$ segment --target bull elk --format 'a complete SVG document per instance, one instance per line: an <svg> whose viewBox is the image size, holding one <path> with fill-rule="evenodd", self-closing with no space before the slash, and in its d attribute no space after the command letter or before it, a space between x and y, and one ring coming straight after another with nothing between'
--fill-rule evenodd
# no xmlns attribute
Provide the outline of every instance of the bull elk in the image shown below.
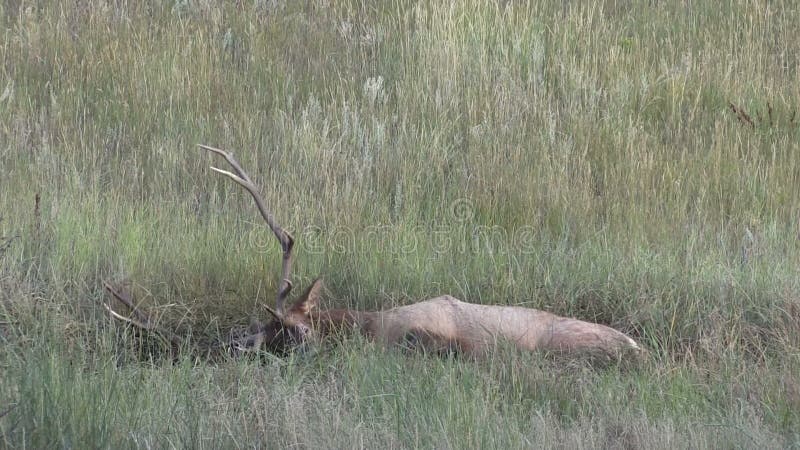
<svg viewBox="0 0 800 450"><path fill-rule="evenodd" d="M250 193L261 215L281 245L283 254L282 269L274 308L267 307L273 319L265 325L259 324L245 336L230 342L231 347L239 350L264 349L273 354L283 355L293 350L326 337L354 330L383 345L418 348L435 353L454 352L477 357L486 355L498 342L506 342L525 351L546 350L571 353L577 351L619 356L630 350L637 352L641 349L633 339L608 326L560 316L539 310L523 307L471 304L446 295L404 306L373 312L344 309L320 310L319 300L323 290L322 280L318 279L286 309L284 303L293 287L290 277L294 238L278 224L259 194L259 190L231 153L204 145L198 147L225 158L233 172L211 167L214 171L231 179ZM181 341L175 334L154 325L146 314L140 312L127 295L106 284L107 291L131 309L131 315L126 317L105 305L113 317L133 324L140 328L157 331L176 345Z"/></svg>

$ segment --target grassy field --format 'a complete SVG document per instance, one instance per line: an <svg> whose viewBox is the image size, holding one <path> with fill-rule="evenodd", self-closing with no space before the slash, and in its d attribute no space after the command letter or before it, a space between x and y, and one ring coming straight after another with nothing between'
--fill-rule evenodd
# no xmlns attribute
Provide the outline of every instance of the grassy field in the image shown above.
<svg viewBox="0 0 800 450"><path fill-rule="evenodd" d="M791 1L598 2L279 1L143 0L7 0L0 10L0 446L23 448L239 448L537 448L759 448L800 447L800 117L800 11ZM102 280L126 280L163 325L199 339L222 339L255 316L266 320L279 272L280 251L243 190L207 169L215 161L196 148L198 142L234 150L278 218L298 238L294 281L301 286L321 274L327 282L326 305L379 309L447 293L471 302L525 305L615 326L651 350L643 362L599 367L582 361L500 351L485 362L387 352L357 338L303 357L209 360L186 352L172 363L155 336L139 335L110 320L102 307Z"/></svg>

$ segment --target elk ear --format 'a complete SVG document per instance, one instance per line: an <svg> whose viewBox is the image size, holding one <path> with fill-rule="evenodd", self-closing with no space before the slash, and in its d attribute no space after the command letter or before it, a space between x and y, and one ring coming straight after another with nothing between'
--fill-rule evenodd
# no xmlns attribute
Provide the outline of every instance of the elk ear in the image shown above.
<svg viewBox="0 0 800 450"><path fill-rule="evenodd" d="M296 312L304 315L308 315L312 309L318 307L319 299L321 296L324 286L322 279L316 279L308 289L298 299L294 304L291 309L292 312Z"/></svg>

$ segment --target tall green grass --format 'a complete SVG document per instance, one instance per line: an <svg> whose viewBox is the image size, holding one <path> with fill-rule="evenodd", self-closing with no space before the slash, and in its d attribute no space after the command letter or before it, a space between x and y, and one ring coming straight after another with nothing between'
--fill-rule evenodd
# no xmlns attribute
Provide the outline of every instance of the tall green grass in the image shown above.
<svg viewBox="0 0 800 450"><path fill-rule="evenodd" d="M208 446L461 447L556 445L689 447L797 445L800 407L800 156L799 14L793 3L601 1L583 4L526 4L495 2L338 2L88 1L69 4L13 0L0 6L0 405L17 404L0 421L1 442L14 447ZM136 295L165 325L196 336L225 339L227 329L264 315L279 272L279 251L245 194L207 168L221 163L198 151L196 142L233 150L282 224L298 237L294 278L299 286L322 274L328 284L327 305L381 309L445 293L473 302L524 305L610 324L633 335L652 351L641 367L592 368L578 363L507 354L479 363L380 352L357 340L305 359L210 362L184 356L173 365L143 350L159 347L109 322L101 306L103 279L129 279Z"/></svg>

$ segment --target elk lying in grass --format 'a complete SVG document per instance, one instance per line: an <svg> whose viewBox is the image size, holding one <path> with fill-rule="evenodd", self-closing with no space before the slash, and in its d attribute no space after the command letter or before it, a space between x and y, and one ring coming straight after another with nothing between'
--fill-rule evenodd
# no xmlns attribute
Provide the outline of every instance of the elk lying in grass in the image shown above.
<svg viewBox="0 0 800 450"><path fill-rule="evenodd" d="M273 317L269 324L256 326L248 336L232 341L231 346L240 350L264 348L271 353L282 355L292 350L325 337L355 330L367 337L386 346L399 346L420 348L432 352L455 352L473 356L486 355L498 342L506 342L526 351L549 350L559 352L579 351L609 355L620 355L629 350L637 351L641 349L633 339L610 327L522 307L471 304L447 295L387 310L371 312L340 309L320 311L319 300L323 289L321 280L316 280L289 308L284 308L284 303L292 288L290 276L294 238L277 224L272 214L267 210L256 186L231 154L216 148L200 145L204 149L225 158L235 173L213 167L214 171L228 177L246 189L252 196L260 213L281 245L283 252L282 272L276 299L275 309L267 308ZM122 316L106 305L113 316L142 328L157 331L175 344L180 339L172 333L154 326L146 315L139 311L128 297L107 284L108 291L132 310L131 317Z"/></svg>

